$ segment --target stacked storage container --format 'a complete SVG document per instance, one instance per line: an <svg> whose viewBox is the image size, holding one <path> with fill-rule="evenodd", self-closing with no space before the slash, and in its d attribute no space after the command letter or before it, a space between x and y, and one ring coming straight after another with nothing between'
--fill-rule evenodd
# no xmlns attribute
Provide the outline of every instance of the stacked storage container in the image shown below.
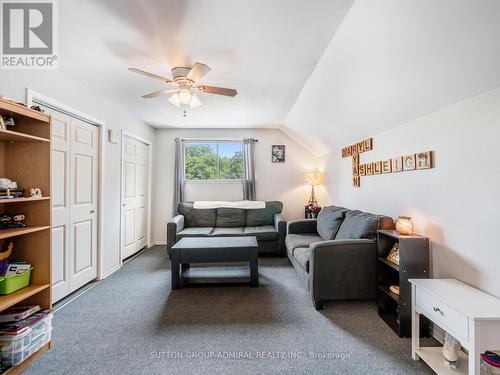
<svg viewBox="0 0 500 375"><path fill-rule="evenodd" d="M21 327L24 321L28 321L26 326L16 332L0 328L0 341L1 363L2 368L4 368L18 365L38 350L44 345L50 341L52 326L52 313L47 310L37 313L23 321L16 322Z"/></svg>

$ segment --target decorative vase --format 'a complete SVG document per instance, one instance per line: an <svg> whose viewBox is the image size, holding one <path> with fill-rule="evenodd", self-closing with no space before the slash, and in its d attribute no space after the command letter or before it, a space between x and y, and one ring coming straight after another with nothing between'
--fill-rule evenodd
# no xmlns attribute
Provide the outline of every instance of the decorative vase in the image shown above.
<svg viewBox="0 0 500 375"><path fill-rule="evenodd" d="M454 367L455 366L458 359L458 353L460 349L461 346L459 341L455 338L446 332L445 331L445 336L444 343L442 351L442 354L452 367Z"/></svg>
<svg viewBox="0 0 500 375"><path fill-rule="evenodd" d="M399 216L399 217L396 223L396 229L400 234L405 235L411 235L413 232L414 227L412 222L411 221L411 217L407 216Z"/></svg>

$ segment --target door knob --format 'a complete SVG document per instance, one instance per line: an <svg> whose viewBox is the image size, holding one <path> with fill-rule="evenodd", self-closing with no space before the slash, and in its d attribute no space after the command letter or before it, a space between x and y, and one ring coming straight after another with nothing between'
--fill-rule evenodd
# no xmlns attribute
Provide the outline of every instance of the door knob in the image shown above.
<svg viewBox="0 0 500 375"><path fill-rule="evenodd" d="M92 210L88 213L92 214L95 213L95 212L96 211Z"/></svg>

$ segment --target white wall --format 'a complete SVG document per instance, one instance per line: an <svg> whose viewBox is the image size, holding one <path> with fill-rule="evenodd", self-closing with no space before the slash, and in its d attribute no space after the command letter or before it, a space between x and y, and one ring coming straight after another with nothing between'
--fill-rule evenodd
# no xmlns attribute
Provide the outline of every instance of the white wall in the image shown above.
<svg viewBox="0 0 500 375"><path fill-rule="evenodd" d="M58 71L38 70L0 70L0 95L25 103L26 88L29 88L82 112L104 121L107 128L126 131L154 142L154 129L148 125L132 117L125 108L110 101ZM119 242L120 226L120 188L121 144L112 144L106 141L104 153L104 202L102 202L103 218L106 230L102 234L102 254L101 275L106 275L118 267L120 263L120 246Z"/></svg>
<svg viewBox="0 0 500 375"><path fill-rule="evenodd" d="M310 190L309 186L304 185L304 172L321 167L321 161L280 130L274 129L156 129L156 175L154 207L154 238L157 243L163 243L166 239L166 224L172 213L174 150L174 138L238 138L251 137L260 139L255 145L256 196L258 200L281 200L284 204L284 216L289 219L303 217L303 209L309 196ZM187 188L187 199L208 200L216 199L221 200L242 200L242 188L240 183L192 183ZM271 163L271 148L272 144L286 144L286 163ZM318 201L322 203L323 191L320 186L318 190Z"/></svg>
<svg viewBox="0 0 500 375"><path fill-rule="evenodd" d="M500 233L498 221L500 210L499 188L500 184L500 88L499 88L377 135L365 134L374 138L374 150L360 155L361 163L380 160L421 151L435 150L435 168L428 170L361 177L361 188L352 188L351 160L340 158L340 149L333 150L327 169L327 186L332 203L392 216L409 215L413 217L416 232L430 237L432 245L432 272L434 277L449 277L456 278L500 297L500 274L498 270L500 243Z"/></svg>
<svg viewBox="0 0 500 375"><path fill-rule="evenodd" d="M318 63L284 122L284 126L314 147L318 154L328 153L359 139L368 132L374 134L387 130L500 86L500 23L497 18L500 13L500 2L496 0L425 0L411 1L389 0L356 0Z"/></svg>

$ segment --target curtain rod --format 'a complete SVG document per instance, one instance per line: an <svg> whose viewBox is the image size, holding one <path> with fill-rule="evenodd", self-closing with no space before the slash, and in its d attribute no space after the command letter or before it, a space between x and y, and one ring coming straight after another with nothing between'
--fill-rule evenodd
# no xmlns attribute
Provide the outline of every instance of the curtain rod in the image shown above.
<svg viewBox="0 0 500 375"><path fill-rule="evenodd" d="M181 138L181 141L196 142L208 142L206 141L215 142L223 142L234 141L243 142L245 138ZM257 141L259 140L254 138L254 142L259 142Z"/></svg>

